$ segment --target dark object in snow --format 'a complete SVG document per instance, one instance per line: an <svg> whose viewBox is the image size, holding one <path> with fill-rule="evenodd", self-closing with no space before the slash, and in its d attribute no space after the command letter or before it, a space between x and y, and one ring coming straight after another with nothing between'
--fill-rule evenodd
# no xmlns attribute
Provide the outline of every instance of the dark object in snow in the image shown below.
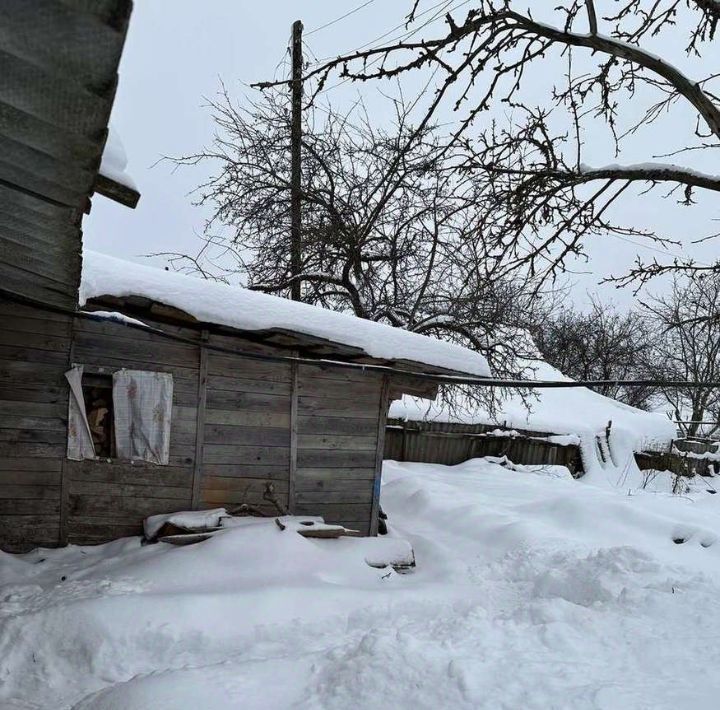
<svg viewBox="0 0 720 710"><path fill-rule="evenodd" d="M379 507L378 524L378 535L386 535L388 531L387 524L387 514L383 511L382 507Z"/></svg>
<svg viewBox="0 0 720 710"><path fill-rule="evenodd" d="M679 545L684 543L687 541L686 538L680 537L674 537L673 540L674 543Z"/></svg>
<svg viewBox="0 0 720 710"><path fill-rule="evenodd" d="M286 529L286 525L283 524L279 519L280 518L275 518L275 522L278 527L281 531L284 531Z"/></svg>
<svg viewBox="0 0 720 710"><path fill-rule="evenodd" d="M373 548L366 553L365 562L371 567L379 569L383 569L390 567L396 572L402 574L408 573L414 569L416 565L414 551L411 545L405 540L394 538L379 539L373 543Z"/></svg>
<svg viewBox="0 0 720 710"><path fill-rule="evenodd" d="M183 543L177 541L184 536L193 542L200 542L201 540L206 540L219 530L222 530L222 524L208 527L204 525L195 527L188 525L176 525L175 523L167 522L151 537L144 538L149 542L169 542L174 545L191 544L191 542ZM199 539L200 535L206 536Z"/></svg>

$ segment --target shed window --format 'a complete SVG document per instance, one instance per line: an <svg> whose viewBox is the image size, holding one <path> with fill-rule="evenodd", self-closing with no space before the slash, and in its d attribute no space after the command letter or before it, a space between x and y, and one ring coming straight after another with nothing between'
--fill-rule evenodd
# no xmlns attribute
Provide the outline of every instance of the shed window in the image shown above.
<svg viewBox="0 0 720 710"><path fill-rule="evenodd" d="M82 377L82 389L87 419L96 456L104 458L116 458L116 453L114 425L113 390L113 378L109 375L95 375L89 374Z"/></svg>
<svg viewBox="0 0 720 710"><path fill-rule="evenodd" d="M66 373L71 392L69 407L68 446L68 458L76 460L103 458L130 460L142 460L158 464L168 464L173 390L172 374L134 370L120 370L110 375L84 374L82 366L76 366Z"/></svg>

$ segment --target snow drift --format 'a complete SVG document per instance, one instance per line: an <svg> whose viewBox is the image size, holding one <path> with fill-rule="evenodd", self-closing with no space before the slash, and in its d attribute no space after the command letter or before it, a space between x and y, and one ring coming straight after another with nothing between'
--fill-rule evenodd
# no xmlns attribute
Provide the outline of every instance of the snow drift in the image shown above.
<svg viewBox="0 0 720 710"><path fill-rule="evenodd" d="M386 463L382 499L394 536L412 541L418 566L409 576L367 566L369 539L311 540L279 530L272 520L247 519L234 528L194 547L141 546L136 538L94 547L41 550L20 557L0 553L0 708L114 710L295 707L308 708L526 708L714 710L717 705L720 619L720 497L706 493L706 482L698 479L684 497L667 495L659 484L642 490L637 480L575 481L561 467L519 467L513 471L479 459L455 467Z"/></svg>

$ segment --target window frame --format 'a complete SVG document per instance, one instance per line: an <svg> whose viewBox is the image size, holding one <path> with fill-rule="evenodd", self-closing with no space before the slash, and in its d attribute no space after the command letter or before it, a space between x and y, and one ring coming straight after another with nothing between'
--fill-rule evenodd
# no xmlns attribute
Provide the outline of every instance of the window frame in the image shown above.
<svg viewBox="0 0 720 710"><path fill-rule="evenodd" d="M125 370L144 373L166 375L171 378L172 388L172 394L170 404L170 417L167 423L167 431L168 449L171 444L171 439L173 427L174 381L173 373L166 370L154 370L117 366L90 365L80 362L73 361L70 366L70 371L77 368L82 368L80 383L84 401L85 387L83 381L86 375L110 377L113 384L113 390L111 394L113 415L112 428L112 436L113 442L111 448L114 455L109 457L98 455L93 441L91 440L95 454L93 457L84 457L77 459L69 457L69 446L65 457L71 460L104 462L114 464L120 463L134 465L163 466L169 465L169 460L165 462L153 461L143 458L122 458L117 455L116 438L116 429L114 391L114 374ZM68 407L73 407L74 394L70 391ZM87 409L83 400L85 411L85 418L87 419ZM68 445L70 441L70 433L68 429Z"/></svg>

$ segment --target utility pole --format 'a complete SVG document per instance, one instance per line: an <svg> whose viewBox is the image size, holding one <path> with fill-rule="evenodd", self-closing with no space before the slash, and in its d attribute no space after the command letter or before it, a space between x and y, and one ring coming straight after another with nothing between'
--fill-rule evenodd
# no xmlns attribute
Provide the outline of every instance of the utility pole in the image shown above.
<svg viewBox="0 0 720 710"><path fill-rule="evenodd" d="M298 20L293 23L292 30L292 79L291 83L292 99L291 156L291 277L297 277L301 271L302 238L301 229L301 139L302 131L301 124L302 102L302 39L303 23ZM291 285L291 299L301 301L301 280L295 278Z"/></svg>

